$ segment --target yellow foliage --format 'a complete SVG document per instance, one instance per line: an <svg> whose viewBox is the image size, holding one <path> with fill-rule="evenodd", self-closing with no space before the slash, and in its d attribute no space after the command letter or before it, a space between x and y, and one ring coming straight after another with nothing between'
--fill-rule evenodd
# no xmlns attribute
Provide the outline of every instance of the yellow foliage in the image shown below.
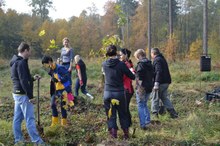
<svg viewBox="0 0 220 146"><path fill-rule="evenodd" d="M39 32L39 36L41 37L45 35L45 30L43 30Z"/></svg>
<svg viewBox="0 0 220 146"><path fill-rule="evenodd" d="M179 43L175 35L173 35L168 39L165 49L165 53L168 60L175 61L176 56L177 52L176 49L177 51L178 43Z"/></svg>
<svg viewBox="0 0 220 146"><path fill-rule="evenodd" d="M196 41L194 42L192 42L191 46L190 44L189 57L188 55L189 59L195 60L193 59L198 59L202 52L202 40L200 39L196 39Z"/></svg>

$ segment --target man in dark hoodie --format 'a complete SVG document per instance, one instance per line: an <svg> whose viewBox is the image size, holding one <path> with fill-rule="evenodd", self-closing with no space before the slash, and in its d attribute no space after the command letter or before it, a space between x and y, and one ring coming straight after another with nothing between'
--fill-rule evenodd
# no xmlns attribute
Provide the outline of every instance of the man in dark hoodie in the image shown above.
<svg viewBox="0 0 220 146"><path fill-rule="evenodd" d="M153 60L154 74L154 85L152 95L153 95L152 98L151 110L155 117L158 117L159 107L159 99L160 99L167 110L170 114L171 118L177 118L178 116L178 115L174 109L174 108L171 102L167 96L167 92L169 85L171 82L171 78L167 62L163 55L160 52L158 48L154 48L152 49L151 50L151 56Z"/></svg>
<svg viewBox="0 0 220 146"><path fill-rule="evenodd" d="M136 68L135 66L136 76L136 99L138 107L138 112L140 123L140 125L141 129L145 130L150 123L150 112L147 105L147 102L150 96L153 86L153 67L151 63L151 61L146 58L146 54L144 50L142 49L138 49L134 54L135 57L138 61Z"/></svg>
<svg viewBox="0 0 220 146"><path fill-rule="evenodd" d="M118 128L117 123L117 112L118 112L120 124L122 129L123 129L124 135L125 140L129 137L128 132L129 134L128 128L130 123L129 122L128 115L126 109L126 101L124 93L123 76L125 75L133 80L135 79L135 77L133 73L128 69L124 62L120 61L117 57L117 50L116 46L112 45L111 45L106 48L106 54L109 58L104 62L103 62L102 66L105 77L104 98L104 105L107 117L108 128L110 133L113 138L117 138L117 132Z"/></svg>
<svg viewBox="0 0 220 146"><path fill-rule="evenodd" d="M38 77L40 76L31 77L28 65L28 59L31 54L30 48L28 44L27 44L23 42L19 45L18 50L18 55L14 55L10 62L11 72L11 77L13 84L13 96L15 104L14 107L13 128L15 143L21 142L25 140L24 139L21 128L21 124L23 120L25 120L28 133L30 137L32 142L37 144L41 144L44 142L43 141L39 135L36 126L35 122L34 109L34 105L30 102L33 97L33 81L40 78Z"/></svg>

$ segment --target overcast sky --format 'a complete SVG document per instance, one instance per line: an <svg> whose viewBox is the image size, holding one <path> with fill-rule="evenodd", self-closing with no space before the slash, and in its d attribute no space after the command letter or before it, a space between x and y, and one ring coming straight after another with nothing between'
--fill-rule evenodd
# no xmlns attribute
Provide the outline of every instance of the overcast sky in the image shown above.
<svg viewBox="0 0 220 146"><path fill-rule="evenodd" d="M54 19L60 18L64 18L68 20L71 16L79 16L79 15L82 11L83 10L87 10L87 8L92 6L92 3L94 3L98 10L98 13L101 15L105 14L104 13L104 8L103 8L105 4L108 0L53 0L53 6L55 7L56 11L54 10L50 10L49 16L53 18ZM28 5L27 0L5 0L5 10L7 10L9 8L14 9L19 13L26 13L31 14L31 9Z"/></svg>

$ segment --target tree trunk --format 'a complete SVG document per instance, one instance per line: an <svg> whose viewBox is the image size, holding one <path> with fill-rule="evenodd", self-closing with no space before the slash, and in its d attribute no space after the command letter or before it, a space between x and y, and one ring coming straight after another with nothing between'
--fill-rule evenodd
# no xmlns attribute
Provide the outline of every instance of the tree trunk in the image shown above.
<svg viewBox="0 0 220 146"><path fill-rule="evenodd" d="M208 31L207 33L208 18L208 14L207 16L208 12L208 0L204 0L203 16L203 53L204 55L208 55L207 41L208 43L207 37Z"/></svg>
<svg viewBox="0 0 220 146"><path fill-rule="evenodd" d="M151 60L151 0L148 0L148 44L149 56L149 60Z"/></svg>

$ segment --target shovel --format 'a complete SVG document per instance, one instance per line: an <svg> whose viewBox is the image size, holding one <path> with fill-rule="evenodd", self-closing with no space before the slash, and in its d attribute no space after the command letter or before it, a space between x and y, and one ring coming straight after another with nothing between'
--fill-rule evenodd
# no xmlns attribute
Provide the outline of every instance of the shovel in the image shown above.
<svg viewBox="0 0 220 146"><path fill-rule="evenodd" d="M40 123L40 100L39 102L40 94L40 78L38 78L37 81L37 128L40 134L43 134L44 132L44 130Z"/></svg>

